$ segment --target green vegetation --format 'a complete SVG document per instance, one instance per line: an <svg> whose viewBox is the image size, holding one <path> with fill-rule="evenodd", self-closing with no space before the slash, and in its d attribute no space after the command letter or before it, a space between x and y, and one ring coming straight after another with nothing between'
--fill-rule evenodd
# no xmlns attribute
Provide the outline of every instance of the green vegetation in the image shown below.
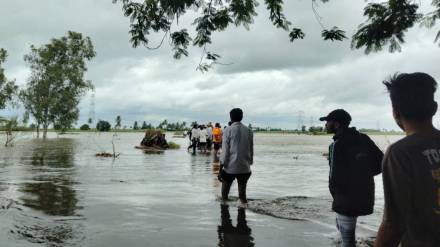
<svg viewBox="0 0 440 247"><path fill-rule="evenodd" d="M161 121L157 126L154 126L150 123L145 122L144 120L140 128L138 120L133 123L133 127L130 127L134 130L140 130L138 129L145 130L153 130L158 129L156 130L173 131L185 131L189 128L186 126L186 122L181 122L171 123L166 120ZM121 131L130 131L128 130L124 130L124 129Z"/></svg>
<svg viewBox="0 0 440 247"><path fill-rule="evenodd" d="M111 124L108 122L103 120L99 120L96 127L97 130L103 132L110 131L111 127Z"/></svg>
<svg viewBox="0 0 440 247"><path fill-rule="evenodd" d="M4 74L4 70L2 66L2 64L6 61L7 55L7 51L1 48L0 49L0 110L6 108L7 104L11 102L18 89L18 87L16 86L14 81L8 81L5 75Z"/></svg>
<svg viewBox="0 0 440 247"><path fill-rule="evenodd" d="M180 149L180 145L174 142L170 141L169 143L168 141L168 148L171 149Z"/></svg>
<svg viewBox="0 0 440 247"><path fill-rule="evenodd" d="M10 146L15 137L13 134L14 127L15 128L17 128L18 124L17 118L6 119L0 118L0 123L3 130L5 131L6 137L5 147Z"/></svg>
<svg viewBox="0 0 440 247"><path fill-rule="evenodd" d="M188 48L191 44L202 49L204 57L197 68L202 71L206 71L214 65L219 63L220 55L209 51L208 45L213 43L212 37L215 32L221 32L232 26L242 26L248 29L254 22L254 18L257 14L258 0L183 0L179 1L159 0L113 0L113 3L121 2L124 15L130 18L130 34L133 47L143 46L149 49L156 49L162 46L166 37L170 40L170 45L174 53L173 58L178 59L189 54ZM379 51L388 46L390 52L401 51L401 45L405 42L405 33L416 24L421 24L429 28L433 27L440 18L440 0L432 0L432 12L424 13L419 9L421 2L409 0L389 0L379 3L368 2L363 12L367 20L359 26L352 38L352 48L357 49L365 48L365 53ZM284 0L264 0L265 8L269 13L269 20L275 27L286 31L286 36L291 42L305 38L305 34L301 28L294 26L286 17L283 10ZM315 31L320 32L323 40L340 41L346 39L345 32L337 27L328 28L321 20L317 7L319 0L312 0L312 9L322 29ZM195 35L192 38L187 26L178 31L179 21L187 12L194 18L192 24L195 28ZM157 45L150 45L150 35L154 35L153 32L160 32L164 34L162 41ZM434 40L440 40L440 31ZM321 0L322 3L330 0ZM343 11L339 9L334 11Z"/></svg>
<svg viewBox="0 0 440 247"><path fill-rule="evenodd" d="M160 129L168 131L182 131L187 129L186 122L182 121L184 122L169 123L166 119L160 123L157 127L157 129Z"/></svg>
<svg viewBox="0 0 440 247"><path fill-rule="evenodd" d="M6 108L6 106L12 102L18 91L18 86L15 85L15 81L10 81L6 78L2 64L6 62L7 54L6 50L0 48L0 110ZM18 122L17 117L9 118L11 119L4 118L0 116L0 130L5 131L6 137L5 146L11 145L13 140L15 137L13 134L13 130L18 127ZM28 118L23 121L27 122Z"/></svg>
<svg viewBox="0 0 440 247"><path fill-rule="evenodd" d="M87 124L83 124L82 126L81 124L80 130L85 131L89 131L91 129L89 125Z"/></svg>
<svg viewBox="0 0 440 247"><path fill-rule="evenodd" d="M37 137L39 137L40 125L43 131L43 138L46 138L49 126L53 124L55 129L64 132L71 127L74 122L78 119L79 113L78 105L81 97L88 90L93 88L92 82L84 80L84 74L87 70L85 63L86 60L90 60L96 55L91 41L89 37L83 38L82 34L69 31L67 35L58 39L52 39L50 43L39 47L31 46L31 53L25 56L25 60L29 65L32 72L25 89L21 90L20 97L27 112L31 114L36 121Z"/></svg>

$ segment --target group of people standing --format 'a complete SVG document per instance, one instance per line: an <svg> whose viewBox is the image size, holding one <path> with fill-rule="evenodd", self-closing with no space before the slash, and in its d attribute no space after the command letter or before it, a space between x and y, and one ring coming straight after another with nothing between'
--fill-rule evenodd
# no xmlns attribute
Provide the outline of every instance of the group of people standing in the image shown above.
<svg viewBox="0 0 440 247"><path fill-rule="evenodd" d="M228 195L233 181L237 178L239 199L238 202L239 207L244 208L247 206L246 188L247 182L251 175L251 169L250 167L253 163L253 134L251 129L241 123L243 116L243 111L239 108L235 108L230 111L230 120L227 125L222 129L220 124L216 123L213 129L211 122L206 125L200 125L194 124L192 129L188 133L191 143L187 150L193 149L192 154L195 155L197 148L203 153L209 152L214 145L214 159L217 160L217 156L220 149L222 150L219 158L220 166L218 178L222 183L222 199L225 203L228 199Z"/></svg>
<svg viewBox="0 0 440 247"><path fill-rule="evenodd" d="M214 145L214 154L216 158L221 147L222 139L222 131L220 123L216 123L213 127L211 121L206 125L199 125L195 123L192 127L192 129L187 132L190 142L190 144L187 149L189 150L192 149L192 154L195 155L198 148L203 153L207 153L211 151Z"/></svg>
<svg viewBox="0 0 440 247"><path fill-rule="evenodd" d="M434 99L437 83L434 78L425 73L413 73L411 74L397 74L383 82L390 95L394 119L398 126L406 133L406 137L389 146L385 155L368 136L349 126L352 119L349 113L342 109L334 110L320 120L325 122L327 132L333 134L333 141L329 147L329 189L333 199L332 208L336 213L336 225L341 235L343 247L356 247L355 236L356 223L359 216L373 214L375 195L374 177L382 172L385 203L383 217L375 243L375 247L416 247L440 247L440 131L434 127L432 121L438 107ZM218 178L222 183L222 200L226 202L233 181L237 178L239 199L238 207L246 207L246 184L251 175L251 166L253 162L253 132L241 123L244 114L241 109L235 108L230 111L231 125L222 131L222 152L220 156L220 170ZM194 131L193 136L199 137L201 132Z"/></svg>

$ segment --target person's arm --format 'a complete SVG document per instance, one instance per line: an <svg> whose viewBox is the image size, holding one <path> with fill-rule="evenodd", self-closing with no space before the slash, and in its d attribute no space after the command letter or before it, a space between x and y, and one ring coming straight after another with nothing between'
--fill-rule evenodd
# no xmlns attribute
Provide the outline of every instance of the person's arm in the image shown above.
<svg viewBox="0 0 440 247"><path fill-rule="evenodd" d="M225 130L222 137L222 151L220 157L220 164L222 165L222 169L225 165L227 166L229 159L229 155L230 149L229 144L230 146L229 139L229 134L228 136L229 131L227 130Z"/></svg>
<svg viewBox="0 0 440 247"><path fill-rule="evenodd" d="M378 231L377 238L376 238L374 246L377 247L397 247L399 244L403 234L402 233L398 228L391 223L389 222L383 221L380 226Z"/></svg>
<svg viewBox="0 0 440 247"><path fill-rule="evenodd" d="M341 141L335 141L332 147L332 152L330 164L331 164L331 169L330 180L331 186L335 192L337 191L340 193L345 191L349 188L348 181L350 177L349 170L350 161L350 157L347 151L347 146Z"/></svg>
<svg viewBox="0 0 440 247"><path fill-rule="evenodd" d="M383 153L375 143L367 136L366 137L366 141L371 153L373 160L373 164L375 165L371 168L372 170L373 175L375 176L381 173L382 171L382 162L384 155Z"/></svg>
<svg viewBox="0 0 440 247"><path fill-rule="evenodd" d="M249 135L250 141L249 139L250 149L250 160L251 158L250 162L251 166L253 164L254 148L253 137L253 133L251 129L249 129L250 134Z"/></svg>

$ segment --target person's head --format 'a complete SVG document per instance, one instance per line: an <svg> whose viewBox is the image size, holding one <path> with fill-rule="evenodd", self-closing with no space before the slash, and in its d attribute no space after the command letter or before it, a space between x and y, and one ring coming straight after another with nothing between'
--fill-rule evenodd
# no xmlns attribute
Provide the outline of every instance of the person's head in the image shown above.
<svg viewBox="0 0 440 247"><path fill-rule="evenodd" d="M199 129L202 130L203 129L203 125L199 125Z"/></svg>
<svg viewBox="0 0 440 247"><path fill-rule="evenodd" d="M198 128L198 124L194 124L193 127L194 128Z"/></svg>
<svg viewBox="0 0 440 247"><path fill-rule="evenodd" d="M383 82L389 92L393 109L393 115L397 124L405 131L403 122L410 123L417 123L432 122L432 118L435 114L438 106L434 99L434 94L437 87L437 83L434 78L425 73L417 72L408 74L406 73L399 74L397 73Z"/></svg>
<svg viewBox="0 0 440 247"><path fill-rule="evenodd" d="M218 128L220 128L220 126L221 128L220 123L215 123L215 127Z"/></svg>
<svg viewBox="0 0 440 247"><path fill-rule="evenodd" d="M341 130L348 128L349 125L352 119L349 113L346 111L342 109L336 109L328 114L328 115L319 119L321 121L326 121L325 127L328 134L329 133L336 133Z"/></svg>
<svg viewBox="0 0 440 247"><path fill-rule="evenodd" d="M239 108L235 108L230 111L230 118L231 122L240 122L243 118L243 111Z"/></svg>

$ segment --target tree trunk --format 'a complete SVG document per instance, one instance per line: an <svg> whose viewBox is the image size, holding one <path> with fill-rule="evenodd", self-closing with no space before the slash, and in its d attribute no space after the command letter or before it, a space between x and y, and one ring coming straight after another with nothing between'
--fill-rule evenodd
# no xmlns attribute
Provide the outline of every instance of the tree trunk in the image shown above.
<svg viewBox="0 0 440 247"><path fill-rule="evenodd" d="M38 123L36 128L37 132L37 139L39 139L40 135L40 124Z"/></svg>
<svg viewBox="0 0 440 247"><path fill-rule="evenodd" d="M47 137L47 131L49 123L47 122L49 122L48 117L48 109L45 109L44 112L43 128L43 139L46 139Z"/></svg>
<svg viewBox="0 0 440 247"><path fill-rule="evenodd" d="M43 139L46 139L47 137L47 133L48 125L47 124L43 124Z"/></svg>
<svg viewBox="0 0 440 247"><path fill-rule="evenodd" d="M8 131L6 131L6 140L5 147L7 147L10 141L10 139L9 141L10 136Z"/></svg>

